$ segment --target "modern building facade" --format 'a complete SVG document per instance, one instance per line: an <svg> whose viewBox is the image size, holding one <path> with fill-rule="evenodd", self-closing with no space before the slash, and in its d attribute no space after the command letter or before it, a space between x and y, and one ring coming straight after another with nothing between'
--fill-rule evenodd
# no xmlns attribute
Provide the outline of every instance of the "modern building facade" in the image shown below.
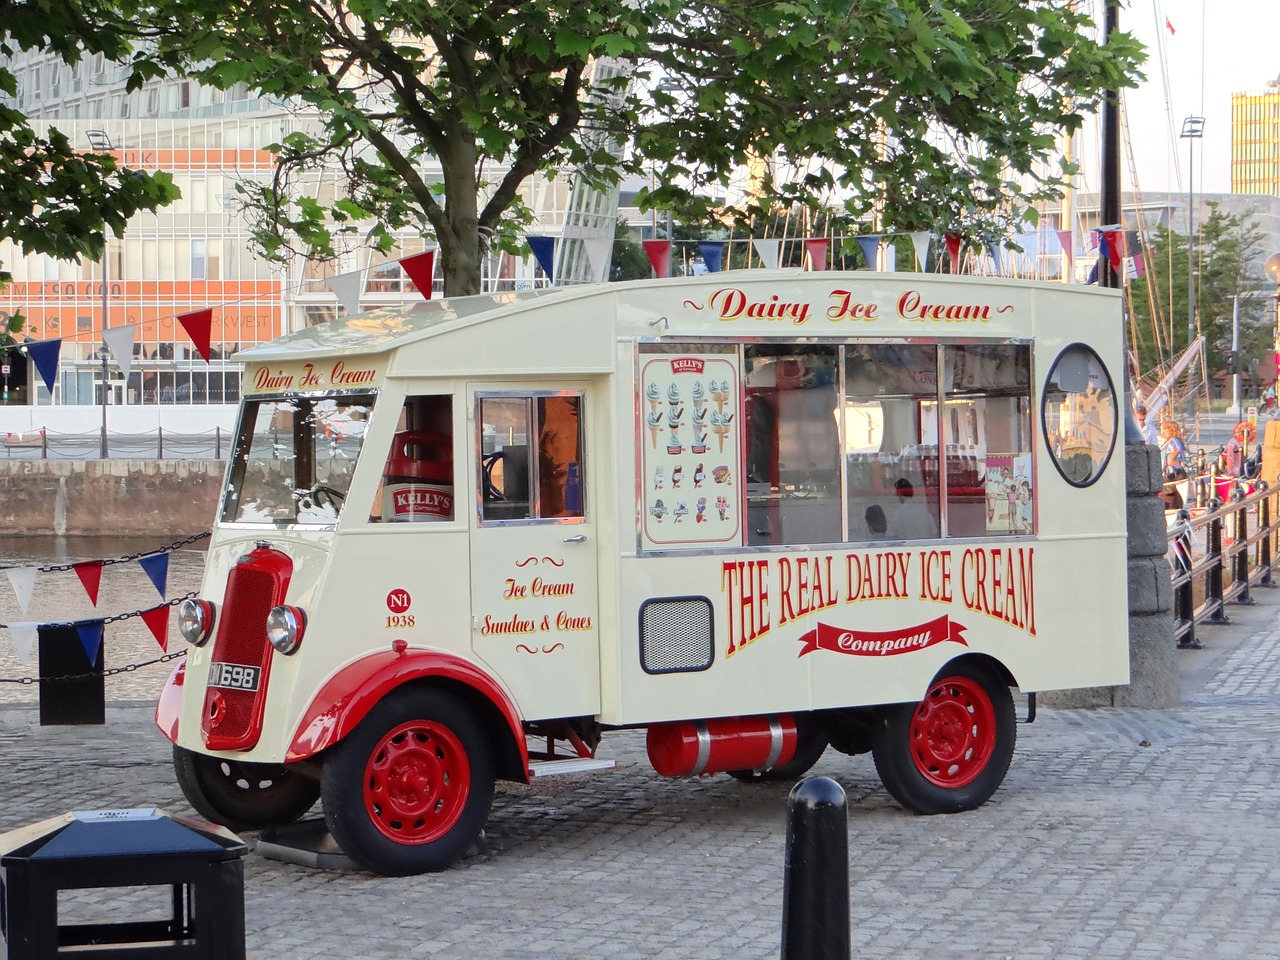
<svg viewBox="0 0 1280 960"><path fill-rule="evenodd" d="M397 261L435 245L419 236L403 235L397 248L386 255L355 246L334 262L314 262L298 258L286 265L270 263L254 253L250 225L237 204L237 183L248 180L265 181L273 172L273 157L264 147L317 120L312 116L238 88L224 93L178 77L154 80L132 93L125 91L126 70L97 55L70 66L54 56L28 52L6 61L17 80L16 95L3 101L28 115L37 129L55 125L83 150L113 153L126 167L171 173L183 198L156 213L134 216L122 238L110 237L103 260L72 262L25 254L12 243L0 243L0 261L14 280L0 292L0 319L21 311L27 340L62 339L60 374L51 394L22 352L11 349L5 359L8 402L0 406L0 432L34 427L68 431L95 429L98 406L112 406L111 430L154 429L159 419L180 431L228 426L239 396L239 365L227 359L237 350L334 317L342 308L326 281L339 274L361 272L361 310L421 297ZM573 189L567 177L529 180L525 197L546 233L562 232ZM544 282L533 260L494 255L485 266L486 288L500 290ZM102 331L135 324L135 346L127 378L104 354ZM178 321L179 316L213 307L210 363L201 358ZM305 186L323 201L334 196L337 175L327 170ZM15 419L15 408L27 408L26 423ZM440 170L427 167L424 176L439 178Z"/></svg>
<svg viewBox="0 0 1280 960"><path fill-rule="evenodd" d="M1280 77L1259 90L1235 93L1232 98L1231 133L1232 141L1231 188L1233 193L1262 194L1280 197Z"/></svg>

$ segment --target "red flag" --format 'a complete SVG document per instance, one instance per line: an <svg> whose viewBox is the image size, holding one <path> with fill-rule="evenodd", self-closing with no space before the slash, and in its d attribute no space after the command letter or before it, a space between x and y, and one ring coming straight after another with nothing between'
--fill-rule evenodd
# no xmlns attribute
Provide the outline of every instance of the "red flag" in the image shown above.
<svg viewBox="0 0 1280 960"><path fill-rule="evenodd" d="M94 560L72 565L73 569L81 581L93 605L97 604L103 560Z"/></svg>
<svg viewBox="0 0 1280 960"><path fill-rule="evenodd" d="M1166 19L1165 25L1171 35L1175 35L1176 33L1175 29L1170 21L1167 17Z"/></svg>
<svg viewBox="0 0 1280 960"><path fill-rule="evenodd" d="M829 240L825 238L818 239L805 239L804 244L810 259L810 270L815 271L825 271L826 267Z"/></svg>
<svg viewBox="0 0 1280 960"><path fill-rule="evenodd" d="M158 607L149 610L141 611L140 616L152 633L163 651L167 652L167 635L170 607L167 603Z"/></svg>
<svg viewBox="0 0 1280 960"><path fill-rule="evenodd" d="M955 274L959 273L960 264L961 236L957 233L948 233L945 237L945 241L950 260L951 273Z"/></svg>
<svg viewBox="0 0 1280 960"><path fill-rule="evenodd" d="M1105 253L1113 271L1119 272L1122 256L1121 244L1123 243L1123 237L1121 231L1116 228L1100 230L1100 237L1105 239Z"/></svg>
<svg viewBox="0 0 1280 960"><path fill-rule="evenodd" d="M428 300L432 299L434 264L434 249L402 259L399 262L419 292Z"/></svg>
<svg viewBox="0 0 1280 960"><path fill-rule="evenodd" d="M210 350L211 328L213 308L201 310L186 314L179 315L177 319L207 364L210 359Z"/></svg>
<svg viewBox="0 0 1280 960"><path fill-rule="evenodd" d="M669 278L671 274L671 264L672 244L670 240L643 240L643 247L654 270L655 278Z"/></svg>

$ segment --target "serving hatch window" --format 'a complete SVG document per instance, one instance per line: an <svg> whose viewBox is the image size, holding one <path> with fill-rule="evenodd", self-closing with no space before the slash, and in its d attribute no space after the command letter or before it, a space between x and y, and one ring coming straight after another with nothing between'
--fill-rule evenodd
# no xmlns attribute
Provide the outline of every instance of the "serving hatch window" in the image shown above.
<svg viewBox="0 0 1280 960"><path fill-rule="evenodd" d="M333 524L340 517L362 445L375 397L373 393L338 395L245 400L233 447L233 461L222 504L220 521L281 526L297 523Z"/></svg>

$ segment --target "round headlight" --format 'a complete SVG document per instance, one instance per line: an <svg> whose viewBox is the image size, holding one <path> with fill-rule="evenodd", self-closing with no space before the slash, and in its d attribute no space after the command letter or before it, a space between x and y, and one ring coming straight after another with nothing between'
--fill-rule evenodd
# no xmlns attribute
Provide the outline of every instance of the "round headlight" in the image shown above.
<svg viewBox="0 0 1280 960"><path fill-rule="evenodd" d="M196 646L202 646L211 636L216 616L214 604L210 601L196 598L188 598L180 604L178 612L178 625L180 634L190 643Z"/></svg>
<svg viewBox="0 0 1280 960"><path fill-rule="evenodd" d="M298 607L287 605L275 606L269 613L266 622L266 636L271 645L282 654L291 654L297 650L302 640L306 624L305 613Z"/></svg>

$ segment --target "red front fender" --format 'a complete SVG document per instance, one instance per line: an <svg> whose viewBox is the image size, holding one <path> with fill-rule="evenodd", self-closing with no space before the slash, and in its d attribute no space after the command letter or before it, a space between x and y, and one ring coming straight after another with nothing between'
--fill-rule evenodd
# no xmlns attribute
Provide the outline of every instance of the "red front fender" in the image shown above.
<svg viewBox="0 0 1280 960"><path fill-rule="evenodd" d="M156 724L163 734L172 742L176 743L178 738L182 695L182 688L184 684L186 663L184 659L175 668L166 682L157 702L155 717Z"/></svg>
<svg viewBox="0 0 1280 960"><path fill-rule="evenodd" d="M470 662L452 654L434 650L410 649L398 653L392 650L379 651L349 663L328 679L307 708L295 732L285 758L286 762L296 762L312 756L338 742L356 727L378 701L404 683L423 678L440 678L460 684L492 706L505 722L519 757L520 773L528 779L528 752L519 715L511 699L492 677Z"/></svg>

